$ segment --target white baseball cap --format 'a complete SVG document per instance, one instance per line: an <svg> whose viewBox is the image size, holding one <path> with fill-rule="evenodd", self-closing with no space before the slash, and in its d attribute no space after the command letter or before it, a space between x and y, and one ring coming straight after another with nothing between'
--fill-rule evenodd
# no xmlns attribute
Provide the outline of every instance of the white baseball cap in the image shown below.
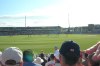
<svg viewBox="0 0 100 66"><path fill-rule="evenodd" d="M45 61L42 60L44 59L42 59L39 57L38 57L33 61L36 63L40 64Z"/></svg>
<svg viewBox="0 0 100 66"><path fill-rule="evenodd" d="M6 49L5 48L4 53L3 51L1 58L2 56L2 60L1 61L3 65L7 65L4 63L8 60L13 60L17 62L15 63L18 63L22 61L23 55L22 51L18 48L16 47L10 47Z"/></svg>

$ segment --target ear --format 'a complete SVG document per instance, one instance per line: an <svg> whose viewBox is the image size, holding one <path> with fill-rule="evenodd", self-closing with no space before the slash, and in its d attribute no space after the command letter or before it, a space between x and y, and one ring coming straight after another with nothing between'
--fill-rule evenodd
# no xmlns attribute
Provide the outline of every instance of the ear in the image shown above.
<svg viewBox="0 0 100 66"><path fill-rule="evenodd" d="M59 53L59 60L61 60L61 55Z"/></svg>
<svg viewBox="0 0 100 66"><path fill-rule="evenodd" d="M62 57L60 53L59 56L60 63L62 63Z"/></svg>
<svg viewBox="0 0 100 66"><path fill-rule="evenodd" d="M60 62L61 66L69 66L65 64L63 56L60 54L59 57Z"/></svg>
<svg viewBox="0 0 100 66"><path fill-rule="evenodd" d="M20 66L23 66L23 62L22 63L21 61Z"/></svg>

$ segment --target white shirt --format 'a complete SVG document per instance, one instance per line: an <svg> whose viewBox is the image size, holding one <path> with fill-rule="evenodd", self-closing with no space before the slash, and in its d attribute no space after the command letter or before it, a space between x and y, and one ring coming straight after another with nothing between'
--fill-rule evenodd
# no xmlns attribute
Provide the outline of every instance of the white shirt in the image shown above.
<svg viewBox="0 0 100 66"><path fill-rule="evenodd" d="M60 55L59 50L58 48L56 51L55 49L54 56L57 57L55 58L59 60L59 53Z"/></svg>

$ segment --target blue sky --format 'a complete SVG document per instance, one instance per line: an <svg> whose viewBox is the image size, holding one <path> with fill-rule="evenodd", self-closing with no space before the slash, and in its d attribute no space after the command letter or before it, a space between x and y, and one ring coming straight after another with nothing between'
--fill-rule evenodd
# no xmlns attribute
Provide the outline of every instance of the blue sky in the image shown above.
<svg viewBox="0 0 100 66"><path fill-rule="evenodd" d="M24 17L26 16L27 27L28 26L57 26L68 27L68 12L69 14L69 20L70 24L72 27L79 26L86 26L91 23L92 24L100 24L100 1L98 0L0 0L0 27L24 27L25 25L24 26L25 21Z"/></svg>
<svg viewBox="0 0 100 66"><path fill-rule="evenodd" d="M7 15L19 13L27 12L33 10L31 9L43 8L43 7L56 3L54 2L58 0L0 0L0 15Z"/></svg>

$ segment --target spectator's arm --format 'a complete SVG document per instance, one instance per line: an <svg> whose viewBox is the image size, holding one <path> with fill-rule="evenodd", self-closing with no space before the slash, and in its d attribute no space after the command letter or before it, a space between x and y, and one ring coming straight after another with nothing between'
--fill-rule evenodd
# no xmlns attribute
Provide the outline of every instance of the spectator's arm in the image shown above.
<svg viewBox="0 0 100 66"><path fill-rule="evenodd" d="M88 54L92 54L90 53L96 52L97 49L100 44L100 40L98 43L87 49L84 51Z"/></svg>
<svg viewBox="0 0 100 66"><path fill-rule="evenodd" d="M100 60L100 45L99 45L93 57L91 58L95 61Z"/></svg>

